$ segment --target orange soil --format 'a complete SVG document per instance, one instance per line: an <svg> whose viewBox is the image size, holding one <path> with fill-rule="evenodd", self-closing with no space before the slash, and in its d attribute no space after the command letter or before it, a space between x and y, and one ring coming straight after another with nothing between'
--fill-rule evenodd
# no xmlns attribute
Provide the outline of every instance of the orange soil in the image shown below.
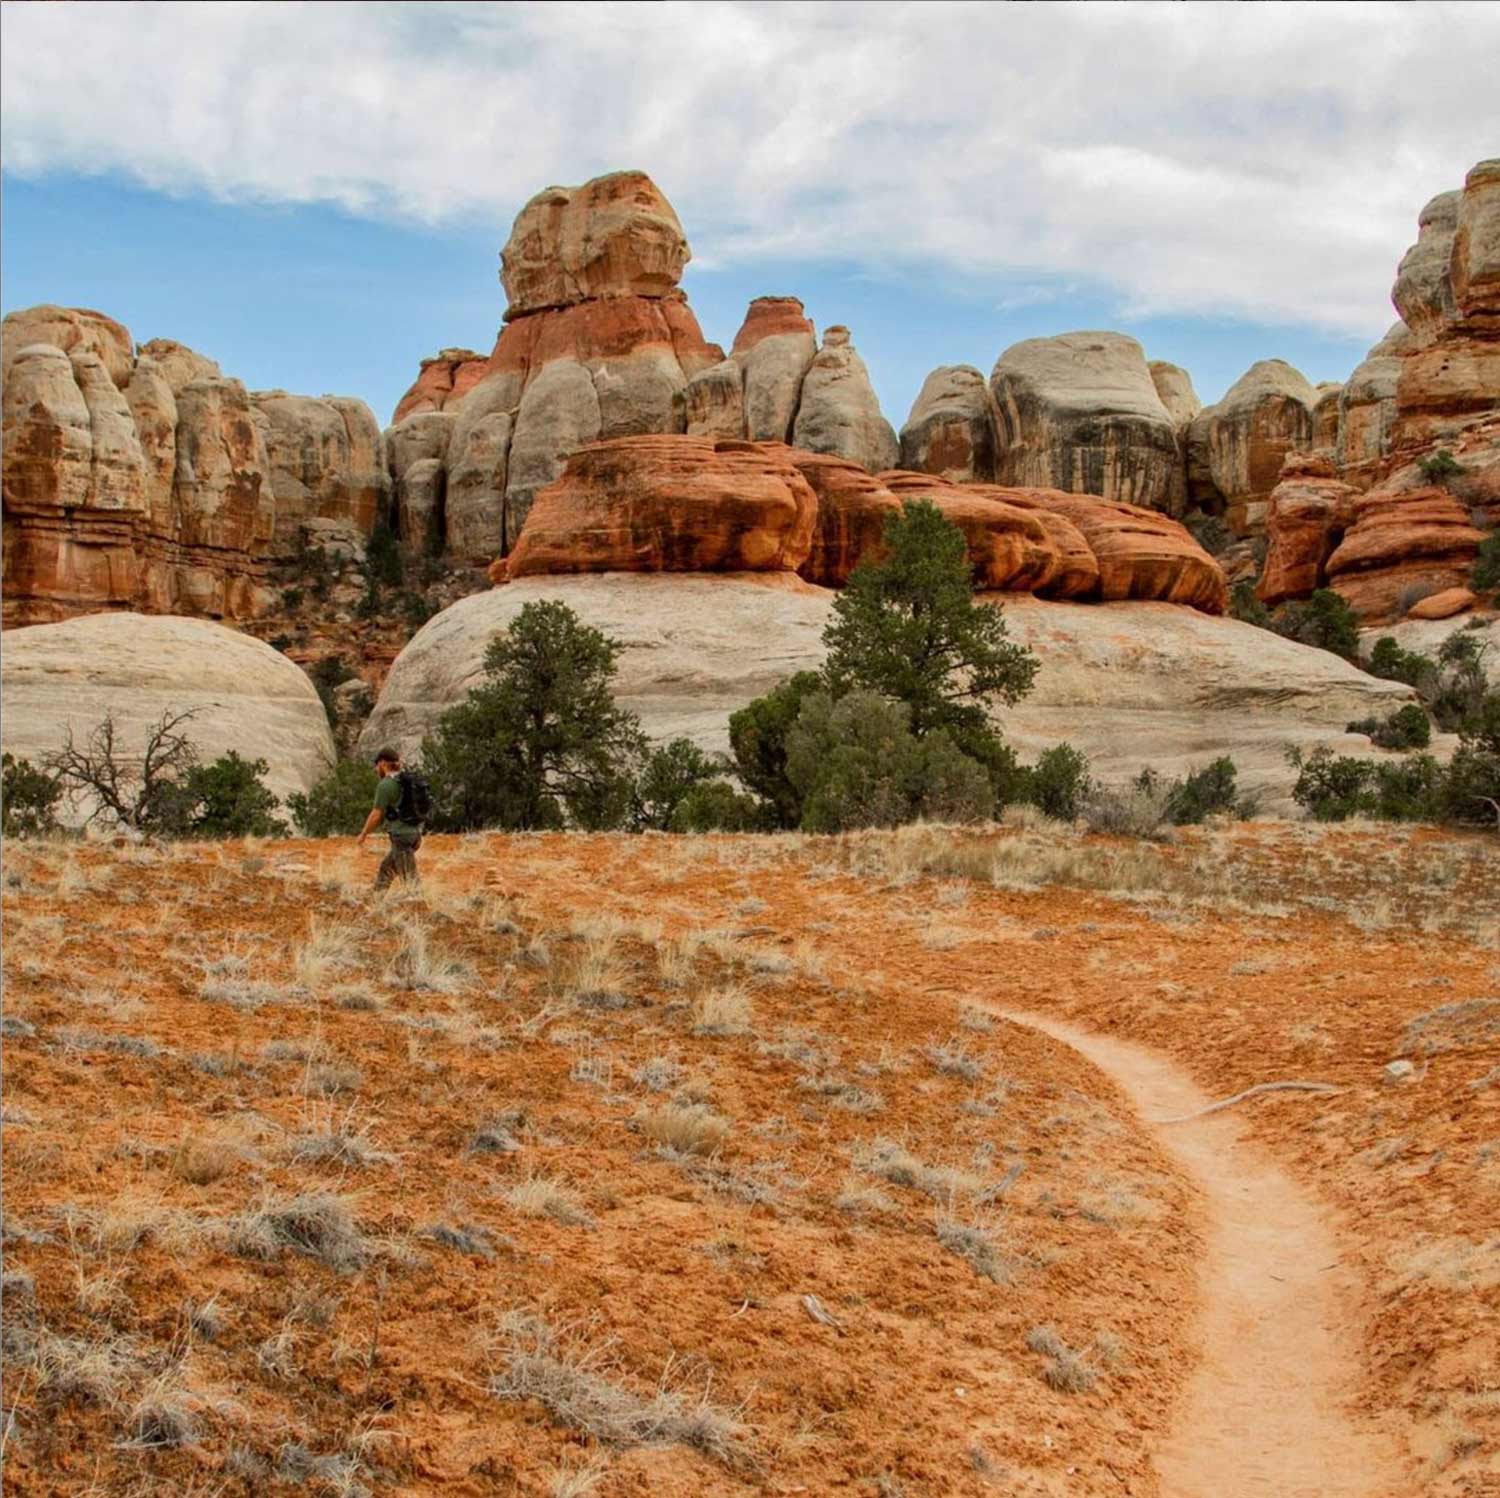
<svg viewBox="0 0 1500 1498"><path fill-rule="evenodd" d="M1416 1082L1381 1082L1407 1022L1429 1009L1500 992L1493 843L1376 833L1260 829L1166 851L1189 891L1194 860L1233 880L1242 908L1146 891L1126 901L1084 889L1000 889L952 873L1032 835L931 835L964 855L894 859L899 839L433 838L424 854L427 900L375 907L340 881L369 876L347 842L123 852L6 849L6 1016L35 1028L5 1041L7 1272L34 1278L7 1283L7 1481L14 1492L277 1491L286 1442L351 1459L344 1475L380 1492L545 1493L592 1448L534 1400L499 1400L487 1386L510 1362L501 1317L519 1308L598 1348L619 1385L649 1395L661 1376L736 1412L746 1430L743 1456L723 1461L681 1445L602 1449L599 1493L1153 1494L1177 1399L1194 1368L1204 1247L1197 1195L1125 1093L1069 1046L1014 1024L963 1028L963 1005L1042 1012L1157 1047L1216 1098L1261 1081L1310 1076L1344 1086L1338 1095L1271 1094L1237 1106L1234 1127L1329 1209L1360 1376L1348 1416L1402 1443L1413 1493L1478 1494L1500 1451L1496 1243L1500 1150L1500 1041L1479 1010L1428 1024ZM367 1242L363 1263L341 1272L300 1254L247 1258L223 1225L267 1197L321 1189L348 1193ZM732 1121L719 1155L687 1167L653 1152L640 1122L666 1099L633 1079L642 1063L665 1055L682 1066L678 1090ZM162 1372L208 1402L197 1444L173 1451L121 1445L145 1383ZM89 1402L36 1368L48 1334L125 1348L124 1371ZM392 1161L341 1167L293 1162L290 1139L345 1112ZM387 975L405 923L417 921L433 950L467 964L454 993L412 992ZM930 1164L969 1171L942 1200L862 1171L860 1149L883 1137ZM360 927L359 966L296 983L291 961L311 922ZM283 995L253 1010L201 997L203 962L237 951ZM616 937L609 983L627 1008L582 1007L568 995L606 944L583 918L600 912L660 926ZM592 1226L524 1216L502 1192L535 1174L572 1183ZM725 981L744 985L754 1008L749 1035L693 1034L694 996ZM1050 1325L1100 1373L1086 1393L1051 1389L1026 1333ZM937 1240L936 1214L991 1227L1004 1283L984 1278ZM513 1109L518 1154L469 1153L476 1127ZM491 1256L453 1251L421 1235L435 1222L483 1229ZM926 1051L955 1037L984 1072L974 1081L936 1069ZM729 933L674 973L669 939L692 930ZM880 1187L893 1205L852 1214L838 1203L851 1179ZM190 1332L183 1307L216 1298L224 1326L211 1338ZM822 1084L879 1093L878 1112L849 1112ZM338 1096L317 1098L318 1064L355 1067ZM116 1037L150 1037L163 1054L142 1057L100 1047ZM192 1160L218 1147L225 1173L197 1186ZM378 1008L340 1008L338 991L363 982ZM275 1041L301 1043L311 1059L267 1059ZM838 1325L813 1320L802 1296L813 1294Z"/></svg>

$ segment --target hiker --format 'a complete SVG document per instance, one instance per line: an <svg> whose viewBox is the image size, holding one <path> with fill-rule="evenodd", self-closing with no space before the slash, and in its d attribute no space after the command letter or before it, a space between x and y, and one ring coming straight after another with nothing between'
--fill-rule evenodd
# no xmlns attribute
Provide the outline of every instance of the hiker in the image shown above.
<svg viewBox="0 0 1500 1498"><path fill-rule="evenodd" d="M379 778L375 792L374 805L357 840L357 847L361 847L372 832L383 826L389 838L390 848L380 865L374 887L376 891L384 890L395 879L418 882L415 854L421 845L424 826L432 808L425 780L412 772L403 770L399 753L392 747L383 747L376 755L374 765Z"/></svg>

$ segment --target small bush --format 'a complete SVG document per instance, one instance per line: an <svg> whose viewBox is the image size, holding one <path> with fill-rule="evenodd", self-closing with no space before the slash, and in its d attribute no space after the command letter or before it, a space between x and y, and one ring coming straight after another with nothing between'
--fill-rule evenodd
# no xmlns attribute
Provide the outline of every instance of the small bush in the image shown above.
<svg viewBox="0 0 1500 1498"><path fill-rule="evenodd" d="M715 831L738 832L769 830L770 824L765 803L738 791L727 780L717 779L693 787L675 804L669 829L675 833L689 834Z"/></svg>
<svg viewBox="0 0 1500 1498"><path fill-rule="evenodd" d="M1430 657L1403 649L1393 636L1382 636L1376 642L1368 659L1364 664L1368 673L1382 679L1398 681L1411 686L1427 697L1436 688L1439 672L1437 662Z"/></svg>
<svg viewBox="0 0 1500 1498"><path fill-rule="evenodd" d="M1440 817L1445 776L1437 761L1428 755L1416 754L1397 762L1378 762L1336 755L1326 746L1321 746L1304 758L1294 751L1290 761L1300 770L1292 798L1317 821L1341 821L1356 816L1405 821L1435 820Z"/></svg>
<svg viewBox="0 0 1500 1498"><path fill-rule="evenodd" d="M1431 740L1430 722L1424 709L1415 704L1408 704L1382 719L1369 718L1350 723L1345 731L1367 735L1376 746L1394 750L1427 748Z"/></svg>
<svg viewBox="0 0 1500 1498"><path fill-rule="evenodd" d="M352 835L359 832L372 806L379 777L371 765L362 761L346 760L335 765L308 793L294 793L288 797L287 805L297 829L305 836L320 838L339 835Z"/></svg>
<svg viewBox="0 0 1500 1498"><path fill-rule="evenodd" d="M1352 661L1358 658L1358 616L1346 601L1333 589L1317 589L1307 601L1287 603L1271 617L1272 628L1283 636L1330 652Z"/></svg>
<svg viewBox="0 0 1500 1498"><path fill-rule="evenodd" d="M718 759L707 754L686 738L678 738L651 751L646 759L637 783L638 814L636 824L645 829L666 830L673 827L679 808L692 794L722 776L723 768Z"/></svg>
<svg viewBox="0 0 1500 1498"><path fill-rule="evenodd" d="M1167 820L1178 826L1200 824L1210 815L1248 815L1250 809L1241 802L1237 790L1237 768L1230 757L1224 756L1212 762L1205 768L1192 772L1184 779L1172 782L1169 787L1166 810Z"/></svg>
<svg viewBox="0 0 1500 1498"><path fill-rule="evenodd" d="M56 777L36 768L26 758L18 759L7 751L0 760L0 835L19 838L43 836L57 829L56 810L64 789Z"/></svg>
<svg viewBox="0 0 1500 1498"><path fill-rule="evenodd" d="M1257 594L1255 581L1247 579L1242 579L1233 585L1230 595L1229 613L1232 618L1261 628L1273 628L1270 612Z"/></svg>
<svg viewBox="0 0 1500 1498"><path fill-rule="evenodd" d="M1457 461L1448 449L1438 449L1437 451L1419 461L1417 466L1421 474L1429 483L1442 484L1448 479L1466 472L1464 466Z"/></svg>
<svg viewBox="0 0 1500 1498"><path fill-rule="evenodd" d="M1489 534L1481 543L1471 576L1471 586L1477 592L1488 592L1500 589L1500 528Z"/></svg>
<svg viewBox="0 0 1500 1498"><path fill-rule="evenodd" d="M1086 756L1065 742L1046 750L1033 766L1021 772L1018 800L1035 806L1046 815L1058 820L1070 822L1080 815L1093 787Z"/></svg>
<svg viewBox="0 0 1500 1498"><path fill-rule="evenodd" d="M253 836L267 837L286 836L286 824L274 815L279 805L277 798L262 782L270 767L265 759L248 761L232 751L208 764L192 766L183 782L183 803L181 820L163 829L170 835L214 839Z"/></svg>

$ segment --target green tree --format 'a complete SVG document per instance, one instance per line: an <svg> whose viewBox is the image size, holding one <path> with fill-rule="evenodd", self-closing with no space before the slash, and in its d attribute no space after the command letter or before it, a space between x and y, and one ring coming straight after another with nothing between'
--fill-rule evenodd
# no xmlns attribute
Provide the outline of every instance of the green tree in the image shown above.
<svg viewBox="0 0 1500 1498"><path fill-rule="evenodd" d="M33 766L29 761L6 752L0 758L0 834L6 837L30 837L46 835L57 828L56 810L64 789L55 776Z"/></svg>
<svg viewBox="0 0 1500 1498"><path fill-rule="evenodd" d="M1272 628L1271 615L1257 593L1254 581L1242 578L1231 587L1229 613L1232 618L1263 628Z"/></svg>
<svg viewBox="0 0 1500 1498"><path fill-rule="evenodd" d="M247 760L232 751L213 761L193 765L179 783L179 794L170 798L178 803L175 813L167 812L162 830L169 836L216 839L250 836L286 836L287 825L275 815L279 805L276 796L262 782L270 767L265 759Z"/></svg>
<svg viewBox="0 0 1500 1498"><path fill-rule="evenodd" d="M654 749L647 756L637 784L638 809L636 819L641 828L666 831L672 827L678 808L698 788L722 776L723 767L718 759L707 754L687 738L679 738Z"/></svg>
<svg viewBox="0 0 1500 1498"><path fill-rule="evenodd" d="M829 651L825 674L836 695L860 686L908 706L911 732L917 739L943 729L960 748L994 733L988 705L995 698L1011 706L1029 691L1039 665L1030 650L1009 640L1000 608L975 604L966 539L929 500L908 501L886 521L880 560L862 560L833 604L833 616L823 637Z"/></svg>
<svg viewBox="0 0 1500 1498"><path fill-rule="evenodd" d="M738 777L747 790L765 800L770 825L785 829L799 827L802 815L802 794L787 776L787 735L797 721L803 704L811 695L827 689L822 677L814 672L800 672L729 716L729 735Z"/></svg>
<svg viewBox="0 0 1500 1498"><path fill-rule="evenodd" d="M726 779L715 779L695 786L676 804L669 829L676 833L703 833L712 831L741 832L768 830L770 825L766 811L766 803L737 790Z"/></svg>
<svg viewBox="0 0 1500 1498"><path fill-rule="evenodd" d="M590 828L619 825L630 813L636 768L644 756L645 742L635 717L617 706L611 692L620 645L581 621L570 608L558 601L527 602L506 633L493 639L485 655L485 681L445 715L423 745L422 760L437 806L437 826L453 830L489 826L518 829L558 827L570 823Z"/></svg>
<svg viewBox="0 0 1500 1498"><path fill-rule="evenodd" d="M360 760L344 760L337 764L306 793L294 793L288 797L287 805L298 831L307 837L322 837L357 834L360 830L373 804L375 788L379 778L372 765Z"/></svg>
<svg viewBox="0 0 1500 1498"><path fill-rule="evenodd" d="M1346 732L1366 734L1377 747L1396 750L1425 749L1430 743L1431 735L1430 722L1426 711L1418 704L1408 704L1381 719L1369 718L1355 721L1347 725Z"/></svg>

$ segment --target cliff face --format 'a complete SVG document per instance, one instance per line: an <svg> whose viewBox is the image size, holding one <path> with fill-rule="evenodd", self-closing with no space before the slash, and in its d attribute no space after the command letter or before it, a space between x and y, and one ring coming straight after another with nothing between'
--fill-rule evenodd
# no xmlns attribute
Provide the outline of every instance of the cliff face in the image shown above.
<svg viewBox="0 0 1500 1498"><path fill-rule="evenodd" d="M295 557L307 543L309 523L332 522L367 537L388 507L389 487L382 434L362 401L250 393L212 361L171 340L154 340L137 351L127 329L96 311L45 306L11 314L4 319L3 624L47 623L105 609L202 616L240 623L260 618L276 605L268 571L273 561Z"/></svg>

